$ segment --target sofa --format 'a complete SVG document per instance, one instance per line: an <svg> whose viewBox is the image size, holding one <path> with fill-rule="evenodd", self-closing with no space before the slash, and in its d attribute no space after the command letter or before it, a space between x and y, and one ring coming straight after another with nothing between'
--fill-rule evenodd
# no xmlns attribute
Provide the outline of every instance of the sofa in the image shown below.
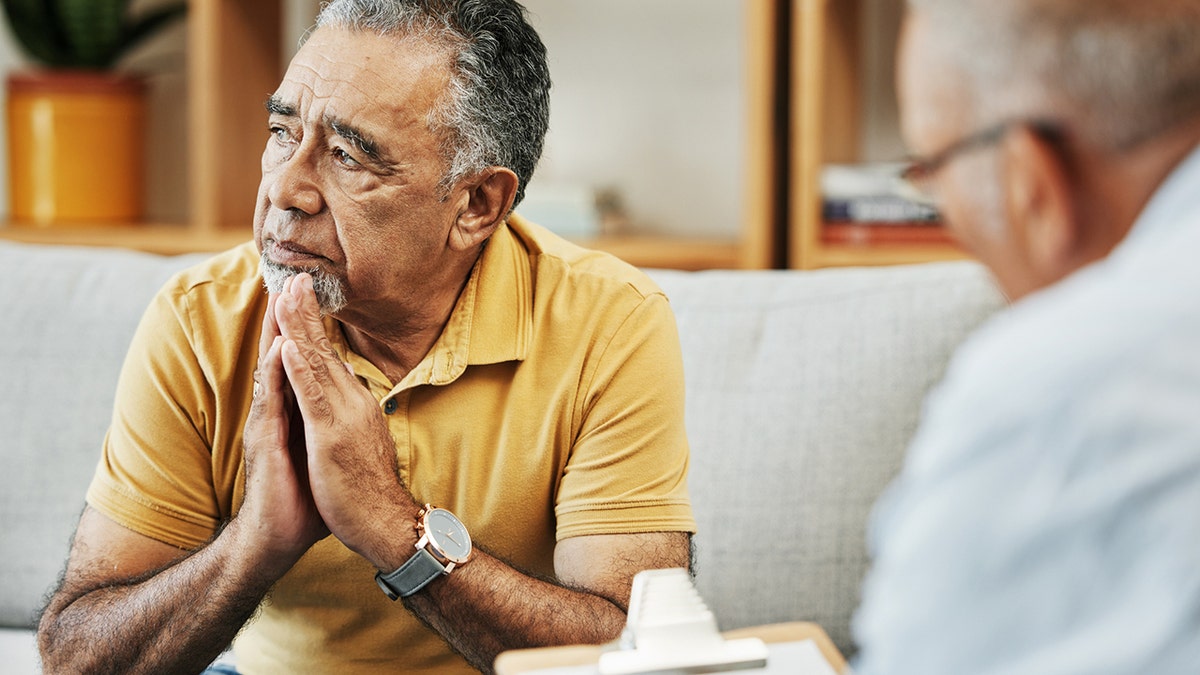
<svg viewBox="0 0 1200 675"><path fill-rule="evenodd" d="M1004 302L986 272L976 263L966 261L909 266L808 271L648 271L670 297L678 322L685 364L687 427L692 450L689 485L700 532L696 539L696 586L723 629L805 619L820 624L847 656L855 652L850 623L868 562L864 536L872 504L901 466L904 450L917 425L923 396L940 378L955 347ZM32 628L44 597L58 578L108 422L118 368L144 306L169 276L203 256L165 257L117 249L48 246L0 242L0 418L0 670L12 674L39 672Z"/></svg>

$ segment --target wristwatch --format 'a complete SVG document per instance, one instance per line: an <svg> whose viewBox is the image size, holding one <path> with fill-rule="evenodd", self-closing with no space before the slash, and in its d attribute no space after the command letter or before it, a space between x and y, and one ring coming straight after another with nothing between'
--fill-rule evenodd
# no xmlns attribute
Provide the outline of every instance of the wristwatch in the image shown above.
<svg viewBox="0 0 1200 675"><path fill-rule="evenodd" d="M426 504L417 514L416 527L419 537L415 554L396 570L387 574L379 571L374 577L385 594L392 600L413 595L439 576L448 574L457 566L465 564L469 559L472 552L471 538L462 522L450 511Z"/></svg>

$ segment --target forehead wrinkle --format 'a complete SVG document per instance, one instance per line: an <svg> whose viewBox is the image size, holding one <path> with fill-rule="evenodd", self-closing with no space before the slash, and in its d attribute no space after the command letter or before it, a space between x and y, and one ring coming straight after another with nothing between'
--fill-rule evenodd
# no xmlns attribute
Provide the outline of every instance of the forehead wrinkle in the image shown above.
<svg viewBox="0 0 1200 675"><path fill-rule="evenodd" d="M371 34L361 37L372 42L362 53L348 54L344 48L348 36L358 40L360 35L326 27L317 30L292 61L280 92L284 100L293 99L304 124L323 133L343 138L364 152L366 158L389 173L406 172L420 168L412 159L417 148L397 143L402 136L407 144L430 144L441 157L441 140L434 119L444 85L452 76L444 49L425 40L406 38L384 43L388 50L381 53L375 39L396 37ZM397 55L403 56L399 61L388 60ZM404 135L404 129L419 133ZM435 137L429 140L424 137L430 133Z"/></svg>
<svg viewBox="0 0 1200 675"><path fill-rule="evenodd" d="M313 75L310 81L302 82L292 79L293 83L308 90L314 99L320 99L328 103L344 103L351 98L374 105L388 114L389 118L386 126L394 127L409 123L402 115L397 115L405 109L380 104L379 90L374 90L349 78L332 76L307 64L294 64L299 68L307 70ZM367 132L360 126L335 111L323 113L323 121L327 127L334 128L332 122L355 133L347 134L340 134L352 139L356 137L368 141L379 151L380 145L378 136ZM380 85L391 84L378 75L374 75ZM334 64L334 60L323 55L317 54L327 63Z"/></svg>

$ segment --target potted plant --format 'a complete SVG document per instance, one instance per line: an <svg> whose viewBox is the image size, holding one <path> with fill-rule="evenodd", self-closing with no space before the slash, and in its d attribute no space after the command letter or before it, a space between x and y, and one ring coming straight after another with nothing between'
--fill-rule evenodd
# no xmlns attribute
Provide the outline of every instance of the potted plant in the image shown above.
<svg viewBox="0 0 1200 675"><path fill-rule="evenodd" d="M12 221L31 224L132 222L141 218L144 165L145 81L136 75L114 72L114 67L124 54L186 11L183 1L161 6L133 16L129 10L130 0L2 0L14 36L40 68L11 73L7 79L10 200Z"/></svg>

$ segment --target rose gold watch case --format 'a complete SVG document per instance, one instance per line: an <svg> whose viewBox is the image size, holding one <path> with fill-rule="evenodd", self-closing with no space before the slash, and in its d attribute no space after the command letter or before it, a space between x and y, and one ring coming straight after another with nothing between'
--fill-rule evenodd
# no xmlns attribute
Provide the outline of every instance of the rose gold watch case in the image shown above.
<svg viewBox="0 0 1200 675"><path fill-rule="evenodd" d="M448 510L426 504L418 513L416 527L419 537L415 549L427 548L432 555L446 566L445 573L449 573L456 567L468 562L473 551L473 545L470 538L470 534L454 514ZM447 514L458 523L467 539L466 545L467 553L462 556L452 555L445 550L438 541L436 537L430 537L428 522L434 511L441 511Z"/></svg>

